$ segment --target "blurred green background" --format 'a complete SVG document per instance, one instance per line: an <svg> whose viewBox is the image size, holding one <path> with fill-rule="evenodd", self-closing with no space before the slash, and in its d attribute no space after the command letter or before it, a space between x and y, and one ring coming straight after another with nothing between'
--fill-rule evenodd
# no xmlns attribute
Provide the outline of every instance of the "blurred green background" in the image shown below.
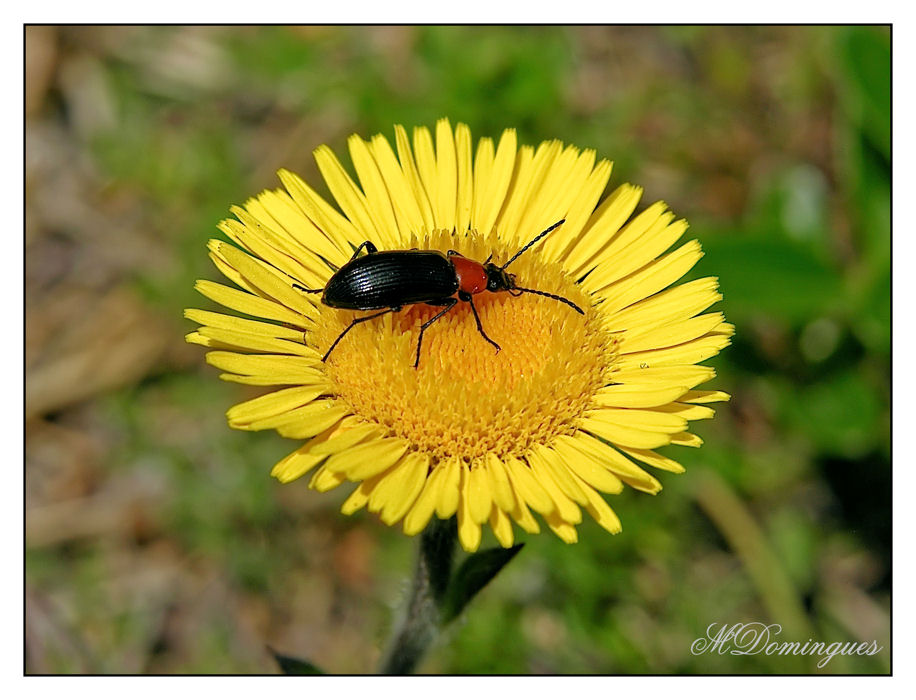
<svg viewBox="0 0 916 700"><path fill-rule="evenodd" d="M191 289L196 278L221 279L206 257L206 244L230 206L279 183L274 171L289 167L325 193L310 152L324 142L344 157L350 133L393 135L392 124L432 126L441 115L470 124L475 139L517 126L522 144L557 137L616 161L610 189L627 180L645 187L643 206L661 198L688 220L707 253L695 273L719 275L725 299L719 306L738 329L734 344L711 362L720 372L713 386L734 394L712 422L697 425L706 446L668 450L688 467L686 475L663 475L664 492L654 497L630 490L610 500L625 528L614 538L587 521L576 546L566 546L552 535L526 536L522 554L483 592L421 667L427 673L888 673L890 666L890 31L885 27L611 27L26 28L26 671L37 673L271 673L278 670L264 645L342 673L372 672L406 589L416 542L367 515L339 516L340 495L309 492L305 480L281 487L267 472L293 445L279 436L230 431L223 411L249 394L204 365L202 349L184 345L183 307L215 308ZM712 623L779 622L783 641L878 641L886 650L875 656L835 658L820 672L810 657L691 655L691 643Z"/></svg>

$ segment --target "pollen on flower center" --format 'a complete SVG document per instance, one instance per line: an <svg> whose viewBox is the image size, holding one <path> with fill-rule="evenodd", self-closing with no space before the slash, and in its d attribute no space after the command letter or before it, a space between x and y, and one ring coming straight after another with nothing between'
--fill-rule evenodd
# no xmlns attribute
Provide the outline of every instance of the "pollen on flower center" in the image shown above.
<svg viewBox="0 0 916 700"><path fill-rule="evenodd" d="M418 370L413 365L420 326L442 309L419 304L354 327L333 351L326 368L338 395L359 417L383 426L393 435L403 437L436 461L455 455L472 461L488 454L521 456L533 444L545 444L558 435L571 433L595 392L607 383L608 371L616 354L616 340L601 329L588 298L555 264L542 263L532 251L511 264L519 285L562 295L586 310L584 317L562 302L530 294L480 293L473 298L485 333L503 348L499 353L479 334L470 305L460 302L426 330ZM473 260L484 260L492 251L497 262L512 254L493 238L457 237L437 231L416 247L446 251L452 247ZM323 307L315 331L307 340L323 353L347 325L370 312L337 310Z"/></svg>

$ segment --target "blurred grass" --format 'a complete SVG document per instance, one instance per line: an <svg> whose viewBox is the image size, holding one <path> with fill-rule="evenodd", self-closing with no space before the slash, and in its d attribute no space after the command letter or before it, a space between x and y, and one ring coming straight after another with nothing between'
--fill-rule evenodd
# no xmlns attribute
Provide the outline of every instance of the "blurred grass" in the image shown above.
<svg viewBox="0 0 916 700"><path fill-rule="evenodd" d="M886 651L874 657L834 658L825 672L882 673L889 671L890 539L890 36L886 27L586 27L32 28L27 29L26 357L27 671L36 673L275 672L264 644L337 672L361 673L374 668L410 568L414 542L370 517L337 515L341 495L309 493L303 483L280 487L267 471L291 446L276 435L235 433L225 425L224 410L250 393L223 383L182 340L181 308L205 303L192 291L195 278L217 279L204 247L230 206L278 183L275 170L289 167L325 193L309 153L322 142L343 153L347 134L391 133L392 123L432 125L441 115L470 124L476 138L517 126L522 143L557 137L615 160L611 186L633 181L689 219L707 254L693 275L718 274L726 300L720 306L739 329L733 346L716 359L717 385L735 396L701 432L707 444L699 451L675 450L689 473L664 478L665 491L655 498L629 491L611 500L626 528L615 538L586 522L574 547L547 535L527 538L524 552L474 604L422 670L456 673L814 673L813 660L771 656L692 656L689 645L713 622L772 621L824 642L877 639Z"/></svg>

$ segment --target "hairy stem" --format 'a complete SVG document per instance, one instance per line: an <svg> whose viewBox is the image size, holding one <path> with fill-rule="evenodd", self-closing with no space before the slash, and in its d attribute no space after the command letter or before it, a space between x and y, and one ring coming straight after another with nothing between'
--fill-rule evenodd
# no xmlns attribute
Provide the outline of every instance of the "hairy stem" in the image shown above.
<svg viewBox="0 0 916 700"><path fill-rule="evenodd" d="M413 671L437 636L441 619L440 604L448 586L457 534L457 527L454 517L446 521L434 517L421 535L416 567L408 604L381 668L382 674L403 675Z"/></svg>

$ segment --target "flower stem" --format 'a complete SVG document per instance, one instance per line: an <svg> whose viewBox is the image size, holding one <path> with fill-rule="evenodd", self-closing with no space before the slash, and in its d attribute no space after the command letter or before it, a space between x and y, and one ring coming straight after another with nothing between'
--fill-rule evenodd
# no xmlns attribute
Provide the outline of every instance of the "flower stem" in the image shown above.
<svg viewBox="0 0 916 700"><path fill-rule="evenodd" d="M400 675L411 673L415 668L438 634L441 618L440 605L448 586L457 535L457 526L454 517L444 521L434 517L421 535L416 567L407 608L381 668L383 674Z"/></svg>

